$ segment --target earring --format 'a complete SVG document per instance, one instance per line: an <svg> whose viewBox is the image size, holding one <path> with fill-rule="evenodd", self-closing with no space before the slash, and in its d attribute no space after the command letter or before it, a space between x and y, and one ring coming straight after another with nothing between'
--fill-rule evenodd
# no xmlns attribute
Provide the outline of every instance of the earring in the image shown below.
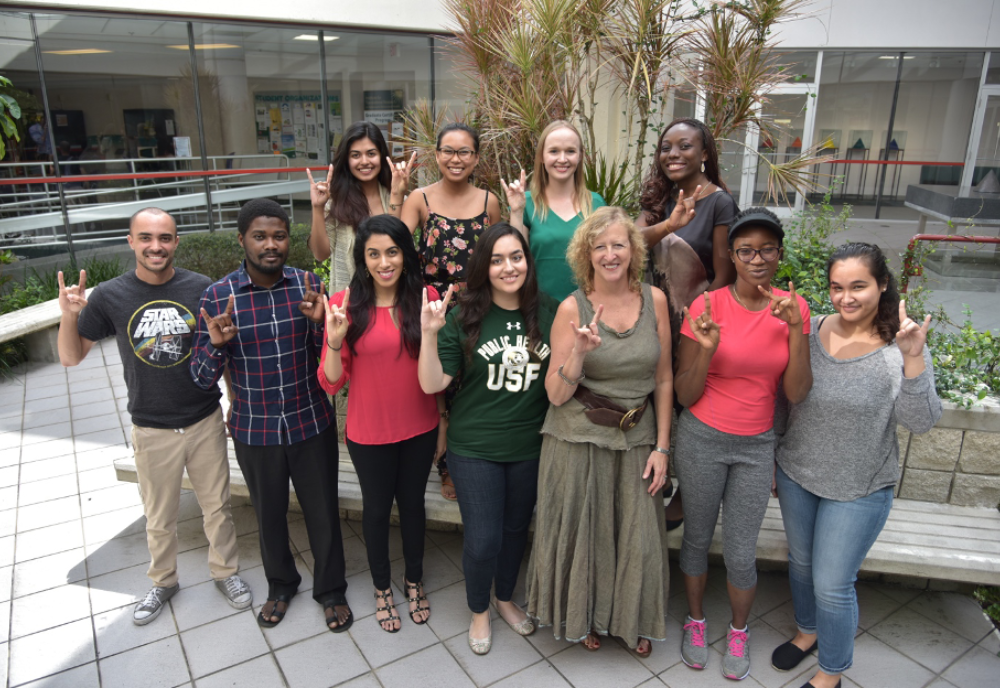
<svg viewBox="0 0 1000 688"><path fill-rule="evenodd" d="M371 277L369 269L366 266L365 269L365 275L368 279L369 278Z"/></svg>
<svg viewBox="0 0 1000 688"><path fill-rule="evenodd" d="M704 173L705 171L705 166L704 162L702 162L701 167L701 172Z"/></svg>
<svg viewBox="0 0 1000 688"><path fill-rule="evenodd" d="M406 274L407 270L405 266L404 266L402 270L402 274Z"/></svg>

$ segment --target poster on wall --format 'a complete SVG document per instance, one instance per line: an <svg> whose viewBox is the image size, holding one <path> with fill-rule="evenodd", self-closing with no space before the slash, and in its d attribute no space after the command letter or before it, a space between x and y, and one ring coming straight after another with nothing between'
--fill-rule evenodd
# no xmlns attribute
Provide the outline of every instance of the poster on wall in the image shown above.
<svg viewBox="0 0 1000 688"><path fill-rule="evenodd" d="M396 137L394 124L401 118L404 107L404 93L402 89L386 89L363 91L364 119L380 128L389 145L394 157L402 156L402 145L395 142L394 138Z"/></svg>
<svg viewBox="0 0 1000 688"><path fill-rule="evenodd" d="M321 111L321 96L317 94L256 94L255 99L255 112L257 151L285 155L290 158L319 159L322 145L327 138ZM340 93L334 92L328 96L330 127L332 132L338 136L343 132Z"/></svg>

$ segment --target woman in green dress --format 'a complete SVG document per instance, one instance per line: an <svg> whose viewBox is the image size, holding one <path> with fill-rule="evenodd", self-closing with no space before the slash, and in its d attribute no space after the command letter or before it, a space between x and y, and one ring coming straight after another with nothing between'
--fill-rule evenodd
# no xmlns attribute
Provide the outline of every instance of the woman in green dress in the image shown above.
<svg viewBox="0 0 1000 688"><path fill-rule="evenodd" d="M586 188L583 161L582 139L575 126L565 120L557 120L548 125L541 134L536 152L530 191L526 192L525 175L522 170L520 179L508 184L502 182L510 208L510 223L522 231L528 239L532 255L536 262L540 289L560 302L576 289L572 271L566 260L566 250L577 227L594 209L607 205L602 197Z"/></svg>

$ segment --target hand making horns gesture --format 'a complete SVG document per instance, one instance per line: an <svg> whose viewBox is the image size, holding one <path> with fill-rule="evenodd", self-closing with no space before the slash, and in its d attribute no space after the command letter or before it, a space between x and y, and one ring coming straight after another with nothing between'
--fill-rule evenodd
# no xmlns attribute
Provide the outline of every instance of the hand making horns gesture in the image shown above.
<svg viewBox="0 0 1000 688"><path fill-rule="evenodd" d="M502 178L500 181L506 197L511 213L519 212L524 210L526 205L526 173L522 167L518 181L514 180L508 185Z"/></svg>
<svg viewBox="0 0 1000 688"><path fill-rule="evenodd" d="M779 319L791 326L800 325L803 320L797 296L795 291L794 284L790 281L788 284L789 295L785 296L775 295L773 291L766 289L762 286L758 285L759 291L770 299L770 309L772 314Z"/></svg>
<svg viewBox="0 0 1000 688"><path fill-rule="evenodd" d="M327 342L328 346L334 349L341 348L348 331L349 324L347 316L349 302L350 290L348 287L344 292L343 302L339 307L329 299L322 299L325 306L326 334Z"/></svg>
<svg viewBox="0 0 1000 688"><path fill-rule="evenodd" d="M87 305L86 294L86 271L81 269L79 277L79 284L75 286L66 287L64 281L63 272L59 271L57 275L59 290L58 303L62 313L78 313Z"/></svg>
<svg viewBox="0 0 1000 688"><path fill-rule="evenodd" d="M299 305L299 310L311 321L318 324L323 322L324 318L325 288L325 284L320 281L319 291L314 291L310 288L307 288L303 295L302 300Z"/></svg>
<svg viewBox="0 0 1000 688"><path fill-rule="evenodd" d="M234 309L234 303L235 299L234 294L230 294L226 308L224 312L214 317L210 317L204 308L200 309L201 317L205 320L212 345L218 348L222 348L238 334L238 327L233 323L232 316Z"/></svg>
<svg viewBox="0 0 1000 688"><path fill-rule="evenodd" d="M703 312L696 318L692 317L687 306L682 310L687 318L697 343L704 349L714 353L718 347L721 333L719 324L713 321L711 315L711 300L707 290L704 294L705 307Z"/></svg>
<svg viewBox="0 0 1000 688"><path fill-rule="evenodd" d="M310 200L313 207L324 208L330 197L330 186L332 181L333 171L333 165L331 164L328 169L328 173L326 177L325 181L316 182L313 177L311 171L307 168L306 172L310 182Z"/></svg>
<svg viewBox="0 0 1000 688"><path fill-rule="evenodd" d="M669 218L671 232L675 232L684 227L696 216L696 212L695 205L701 193L702 186L698 185L695 190L694 194L690 197L686 197L683 189L679 189L677 201Z"/></svg>
<svg viewBox="0 0 1000 688"><path fill-rule="evenodd" d="M922 327L907 316L905 299L899 301L899 310L900 328L896 335L895 341L900 351L904 356L913 357L921 356L926 340L932 315L926 315Z"/></svg>
<svg viewBox="0 0 1000 688"><path fill-rule="evenodd" d="M445 294L443 299L438 301L428 301L427 288L424 286L422 297L421 324L422 331L429 334L436 334L445 324L448 306L455 290L455 284L450 284Z"/></svg>
<svg viewBox="0 0 1000 688"><path fill-rule="evenodd" d="M392 174L391 187L391 193L401 196L405 196L409 190L409 184L411 172L416 163L417 154L415 150L408 161L402 161L395 164L390 157L386 156L386 161Z"/></svg>
<svg viewBox="0 0 1000 688"><path fill-rule="evenodd" d="M577 353L586 354L600 346L601 342L601 337L599 336L598 325L604 309L603 305L598 305L593 318L589 324L583 327L578 328L571 319L570 324L572 328L575 336L574 349Z"/></svg>

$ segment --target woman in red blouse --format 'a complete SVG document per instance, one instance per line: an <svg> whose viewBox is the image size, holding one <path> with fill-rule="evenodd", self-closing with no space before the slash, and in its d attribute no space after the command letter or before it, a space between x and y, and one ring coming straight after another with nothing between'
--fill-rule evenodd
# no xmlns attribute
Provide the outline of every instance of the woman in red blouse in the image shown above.
<svg viewBox="0 0 1000 688"><path fill-rule="evenodd" d="M384 631L394 633L400 629L400 618L395 612L390 580L389 537L390 514L394 499L398 506L405 567L405 584L410 616L415 624L425 624L431 614L422 586L425 523L424 492L438 440L439 415L435 397L421 391L416 369L421 337L420 317L423 283L419 259L407 227L394 216L382 215L366 219L357 227L354 251L355 272L348 289L331 296L327 308L325 343L318 375L322 389L333 395L350 380L346 433L346 444L359 479L363 498L363 528L376 597L376 619ZM438 294L428 287L429 297L437 301Z"/></svg>

